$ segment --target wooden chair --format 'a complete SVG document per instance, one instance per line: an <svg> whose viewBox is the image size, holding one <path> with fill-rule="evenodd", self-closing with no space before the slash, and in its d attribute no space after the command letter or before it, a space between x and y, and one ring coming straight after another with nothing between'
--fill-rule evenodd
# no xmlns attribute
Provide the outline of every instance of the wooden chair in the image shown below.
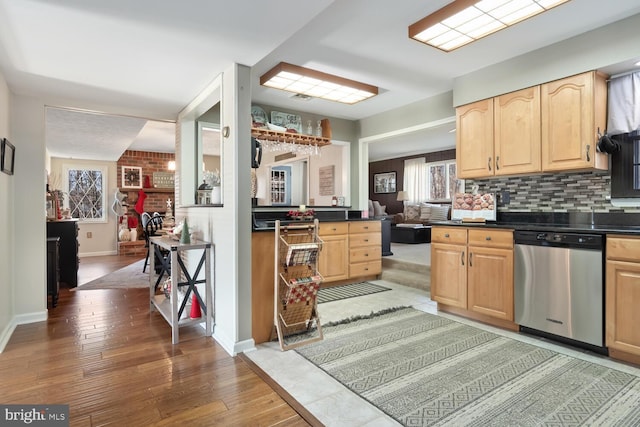
<svg viewBox="0 0 640 427"><path fill-rule="evenodd" d="M150 249L149 237L159 235L159 232L162 228L163 221L161 216L157 215L152 216L147 212L143 212L142 216L141 214L142 225L144 229L145 247L147 250L145 261L143 268L143 272L146 272L146 268L149 263ZM158 269L160 264L157 262L161 260L156 259L156 269Z"/></svg>

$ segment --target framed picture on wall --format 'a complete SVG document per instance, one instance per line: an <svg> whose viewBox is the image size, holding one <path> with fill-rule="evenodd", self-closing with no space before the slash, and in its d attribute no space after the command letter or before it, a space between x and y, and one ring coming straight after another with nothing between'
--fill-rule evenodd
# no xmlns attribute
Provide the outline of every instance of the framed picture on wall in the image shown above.
<svg viewBox="0 0 640 427"><path fill-rule="evenodd" d="M386 172L384 173L378 173L374 174L374 193L396 193L396 172Z"/></svg>
<svg viewBox="0 0 640 427"><path fill-rule="evenodd" d="M142 188L142 167L126 166L122 166L122 188Z"/></svg>
<svg viewBox="0 0 640 427"><path fill-rule="evenodd" d="M0 158L1 168L2 172L12 175L14 174L15 148L5 137L1 141L1 160Z"/></svg>

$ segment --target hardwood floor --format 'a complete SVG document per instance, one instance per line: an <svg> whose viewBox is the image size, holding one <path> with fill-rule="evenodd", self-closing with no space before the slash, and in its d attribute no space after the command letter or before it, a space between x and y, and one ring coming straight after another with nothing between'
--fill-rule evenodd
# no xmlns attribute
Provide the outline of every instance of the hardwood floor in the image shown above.
<svg viewBox="0 0 640 427"><path fill-rule="evenodd" d="M321 424L302 407L296 407L298 413L284 400L291 398L245 357L231 357L210 337L205 337L203 328L196 326L181 328L179 345L171 345L170 327L158 313L149 314L148 289L70 291L62 288L57 308L50 310L48 321L18 326L0 357L0 400L3 404L70 404L70 426L137 425L304 426ZM83 268L88 265L83 258ZM117 269L115 264L108 268Z"/></svg>

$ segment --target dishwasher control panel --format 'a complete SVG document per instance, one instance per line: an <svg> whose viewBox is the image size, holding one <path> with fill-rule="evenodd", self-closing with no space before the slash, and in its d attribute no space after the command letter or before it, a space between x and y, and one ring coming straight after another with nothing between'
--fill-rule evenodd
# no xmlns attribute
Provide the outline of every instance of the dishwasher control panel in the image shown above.
<svg viewBox="0 0 640 427"><path fill-rule="evenodd" d="M568 247L601 249L605 243L602 235L595 234L555 232L527 231L515 231L514 236L515 244L546 246L557 246Z"/></svg>

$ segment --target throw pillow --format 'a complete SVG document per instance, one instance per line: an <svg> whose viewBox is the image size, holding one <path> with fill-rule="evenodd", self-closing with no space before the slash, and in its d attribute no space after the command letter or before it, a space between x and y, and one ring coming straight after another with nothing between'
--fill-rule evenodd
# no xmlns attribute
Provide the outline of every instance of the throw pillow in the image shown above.
<svg viewBox="0 0 640 427"><path fill-rule="evenodd" d="M449 207L448 205L436 206L432 205L431 208L431 221L446 221L448 218Z"/></svg>
<svg viewBox="0 0 640 427"><path fill-rule="evenodd" d="M368 210L369 216L371 219L374 215L374 209L372 200L369 199L368 202Z"/></svg>
<svg viewBox="0 0 640 427"><path fill-rule="evenodd" d="M407 204L405 210L405 221L419 221L420 219L420 205L411 204Z"/></svg>
<svg viewBox="0 0 640 427"><path fill-rule="evenodd" d="M420 207L420 220L423 221L430 221L431 219L431 205L422 204Z"/></svg>
<svg viewBox="0 0 640 427"><path fill-rule="evenodd" d="M383 216L386 215L386 205L379 205L381 204L377 201L373 201L374 215L375 217L379 216Z"/></svg>

